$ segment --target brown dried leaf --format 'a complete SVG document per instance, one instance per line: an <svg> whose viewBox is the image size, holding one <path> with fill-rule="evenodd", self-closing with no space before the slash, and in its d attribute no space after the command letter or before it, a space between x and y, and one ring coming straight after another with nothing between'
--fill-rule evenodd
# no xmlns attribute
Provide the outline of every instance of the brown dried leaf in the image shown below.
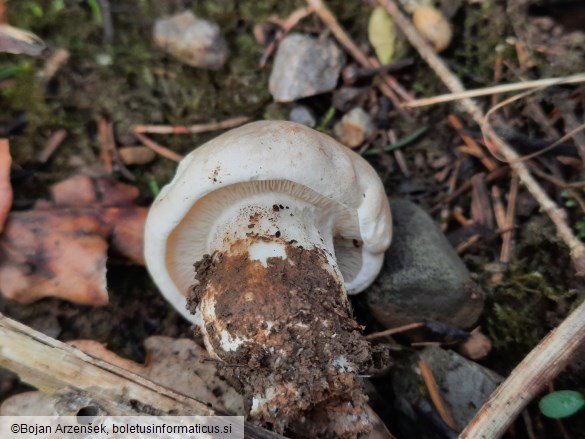
<svg viewBox="0 0 585 439"><path fill-rule="evenodd" d="M0 290L4 296L22 303L29 303L43 297L52 296L70 300L82 304L103 305L108 302L106 286L106 252L108 246L104 238L107 234L107 227L92 213L59 209L22 212L15 212L10 215L0 243Z"/></svg>
<svg viewBox="0 0 585 439"><path fill-rule="evenodd" d="M22 303L29 303L43 297L52 296L87 305L105 305L108 301L105 279L108 239L116 251L136 263L143 264L143 231L147 208L135 206L133 202L138 196L138 191L135 187L102 178L93 180L86 176L76 176L55 185L51 189L53 201L39 200L32 211L11 213L5 231L0 240L0 292L7 297Z"/></svg>

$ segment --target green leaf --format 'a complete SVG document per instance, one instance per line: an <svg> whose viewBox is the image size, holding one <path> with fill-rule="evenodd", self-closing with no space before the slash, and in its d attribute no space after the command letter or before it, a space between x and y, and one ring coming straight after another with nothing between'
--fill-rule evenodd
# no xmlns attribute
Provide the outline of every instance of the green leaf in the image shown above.
<svg viewBox="0 0 585 439"><path fill-rule="evenodd" d="M571 416L580 410L585 406L585 397L580 392L568 390L564 390L551 393L542 398L539 403L539 408L542 414L550 418L557 419L563 418Z"/></svg>
<svg viewBox="0 0 585 439"><path fill-rule="evenodd" d="M377 56L381 64L387 64L392 61L394 54L396 37L394 24L391 18L387 12L383 7L376 7L372 12L369 20L368 29L368 37L371 44L375 50Z"/></svg>

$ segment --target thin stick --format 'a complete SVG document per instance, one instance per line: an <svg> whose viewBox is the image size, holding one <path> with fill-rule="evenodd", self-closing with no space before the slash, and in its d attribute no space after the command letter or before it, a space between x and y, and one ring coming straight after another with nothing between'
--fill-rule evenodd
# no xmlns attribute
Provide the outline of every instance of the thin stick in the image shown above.
<svg viewBox="0 0 585 439"><path fill-rule="evenodd" d="M555 329L548 334L522 361L512 372L508 378L499 386L460 435L458 439L485 439L500 438L517 416L524 408L559 372L563 370L582 341L585 333L585 302L583 302Z"/></svg>
<svg viewBox="0 0 585 439"><path fill-rule="evenodd" d="M146 136L138 132L133 133L140 141L143 144L158 154L168 159L176 162L180 162L183 157L175 152L155 142Z"/></svg>
<svg viewBox="0 0 585 439"><path fill-rule="evenodd" d="M377 332L364 336L364 339L371 340L407 331L414 329L420 328L425 326L425 322L416 322L418 323L413 323L394 328L389 329Z"/></svg>
<svg viewBox="0 0 585 439"><path fill-rule="evenodd" d="M519 180L516 174L512 175L505 222L505 228L510 230L502 234L502 246L500 256L500 262L507 264L510 260L512 252L513 244L512 240L515 215L516 202L519 188Z"/></svg>
<svg viewBox="0 0 585 439"><path fill-rule="evenodd" d="M486 156L481 148L473 138L467 134L463 133L463 125L456 115L451 114L448 116L448 120L458 133L461 138L474 154L473 155L479 158L483 164L489 171L493 171L498 165L490 158Z"/></svg>
<svg viewBox="0 0 585 439"><path fill-rule="evenodd" d="M241 125L251 120L251 118L247 116L241 116L218 122L213 122L188 126L153 125L136 125L133 129L134 133L166 134L193 134L219 130L233 128Z"/></svg>
<svg viewBox="0 0 585 439"><path fill-rule="evenodd" d="M454 91L452 93L426 98L409 101L402 104L405 107L413 108L427 106L459 100L501 93L511 92L556 85L577 83L585 81L585 73L565 77L551 78L500 85L471 90ZM386 7L386 0L379 0L380 4Z"/></svg>
<svg viewBox="0 0 585 439"><path fill-rule="evenodd" d="M198 401L170 390L122 368L93 357L71 346L58 341L0 314L0 366L17 373L22 380L43 392L61 400L65 398L71 403L99 406L110 415L135 415L140 412L135 407L146 407L160 414L203 416L218 415L213 409ZM284 439L281 436L246 422L244 437L252 439Z"/></svg>
<svg viewBox="0 0 585 439"><path fill-rule="evenodd" d="M545 212L556 226L557 234L569 248L571 258L577 274L585 277L585 246L575 235L566 222L566 212L553 201L540 186L530 173L525 164L520 159L519 155L502 139L498 136L477 104L469 98L463 98L460 104L481 128L487 141L489 140L506 160L525 186L540 205L541 210ZM409 20L405 17L392 0L378 0L379 4L385 7L397 25L420 54L422 58L426 61L449 89L454 93L462 93L466 91L460 80L455 76L426 40L421 36ZM581 81L585 80L585 74L573 75L571 82L578 82L576 76ZM566 77L562 83L567 82Z"/></svg>
<svg viewBox="0 0 585 439"><path fill-rule="evenodd" d="M61 144L67 135L67 131L64 129L60 129L52 133L43 149L39 154L37 160L41 163L46 163L55 152Z"/></svg>
<svg viewBox="0 0 585 439"><path fill-rule="evenodd" d="M430 213L433 214L441 210L442 206L445 204L450 203L458 197L467 191L471 189L472 185L470 180L466 180L460 187L453 191L453 193L447 196L436 205L431 208ZM499 167L497 168L486 176L486 183L490 183L504 176L509 172L510 168L506 166L507 167Z"/></svg>
<svg viewBox="0 0 585 439"><path fill-rule="evenodd" d="M440 394L438 386L429 365L424 356L420 356L418 366L432 401L437 411L443 420L452 430L459 431L460 429L452 416L448 410Z"/></svg>

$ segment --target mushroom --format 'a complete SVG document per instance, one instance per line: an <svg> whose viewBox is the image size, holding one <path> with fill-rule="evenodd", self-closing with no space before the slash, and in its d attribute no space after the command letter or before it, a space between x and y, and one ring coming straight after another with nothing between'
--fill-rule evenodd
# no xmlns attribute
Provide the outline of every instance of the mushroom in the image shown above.
<svg viewBox="0 0 585 439"><path fill-rule="evenodd" d="M353 318L347 295L362 292L378 274L391 239L391 215L383 186L374 169L360 156L329 137L300 124L281 121L263 121L248 124L225 133L196 149L182 160L172 181L164 187L150 209L145 228L145 259L152 277L171 304L199 328L209 353L217 359L225 377L246 395L250 419L272 425L278 432L296 423L292 428L304 430L312 419L328 419L329 424L302 433L313 437L326 430L335 437L355 437L369 429L366 402L358 376L373 366L372 349L360 334L360 327ZM331 432L336 416L355 421L342 423L349 432Z"/></svg>

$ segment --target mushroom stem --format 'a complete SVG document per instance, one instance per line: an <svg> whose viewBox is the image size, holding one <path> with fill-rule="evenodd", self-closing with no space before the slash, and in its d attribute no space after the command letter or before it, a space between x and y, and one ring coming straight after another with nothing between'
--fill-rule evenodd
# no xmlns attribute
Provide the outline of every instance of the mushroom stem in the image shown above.
<svg viewBox="0 0 585 439"><path fill-rule="evenodd" d="M372 427L365 412L366 400L357 374L371 368L372 356L369 344L361 337L359 325L354 321L341 274L335 259L329 214L309 203L281 193L268 193L255 195L224 210L217 220L209 242L212 254L195 263L197 284L192 287L187 306L198 318L198 324L210 353L218 358L224 375L238 386L247 397L251 418L274 426L277 431L282 431L293 421L305 419L312 429L310 436L314 437L335 427L327 424L339 416L340 411L356 420L346 426L352 431L328 433L335 437L355 437ZM315 419L327 419L326 423L315 423Z"/></svg>

